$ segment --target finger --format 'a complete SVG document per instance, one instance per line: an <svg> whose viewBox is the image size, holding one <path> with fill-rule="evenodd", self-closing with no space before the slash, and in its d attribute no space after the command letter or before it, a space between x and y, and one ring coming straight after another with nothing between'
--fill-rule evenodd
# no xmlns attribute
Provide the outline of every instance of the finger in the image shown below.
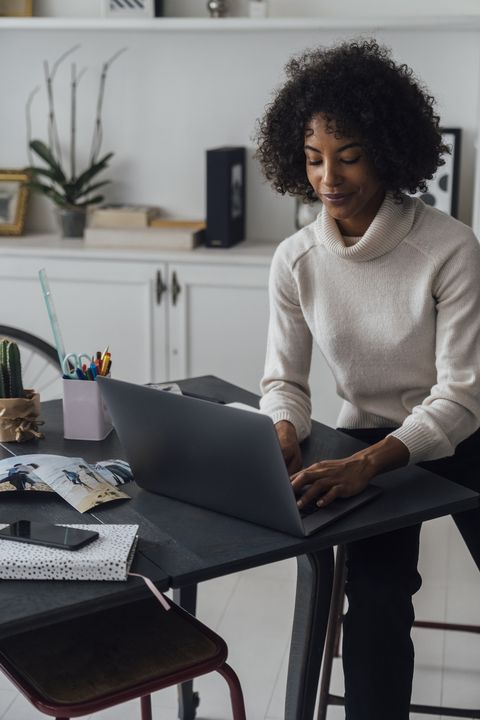
<svg viewBox="0 0 480 720"><path fill-rule="evenodd" d="M314 483L318 479L322 479L328 475L328 470L324 469L320 469L314 466L309 467L311 468L304 469L297 473L291 477L291 482L294 489L299 489L305 485Z"/></svg>
<svg viewBox="0 0 480 720"><path fill-rule="evenodd" d="M324 493L330 490L331 484L328 480L319 480L306 490L298 500L296 505L301 508L313 501L314 501L321 496L323 497Z"/></svg>
<svg viewBox="0 0 480 720"><path fill-rule="evenodd" d="M294 475L292 474L297 474L299 470L300 467L301 469L301 459L296 456L294 456L288 461L287 465L287 469L290 476Z"/></svg>
<svg viewBox="0 0 480 720"><path fill-rule="evenodd" d="M334 501L339 496L340 492L340 486L336 485L328 490L316 503L318 507L325 507Z"/></svg>

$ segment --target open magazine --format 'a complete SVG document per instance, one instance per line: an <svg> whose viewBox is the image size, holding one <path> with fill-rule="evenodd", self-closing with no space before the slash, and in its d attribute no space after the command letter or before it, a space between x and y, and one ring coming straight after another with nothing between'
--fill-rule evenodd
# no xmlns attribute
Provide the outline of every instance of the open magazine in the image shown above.
<svg viewBox="0 0 480 720"><path fill-rule="evenodd" d="M127 494L117 488L133 479L130 467L124 460L113 459L90 463L81 458L74 458L56 455L38 454L15 456L0 461L0 491L32 491L55 492L80 512L85 512L100 504L114 500L130 498Z"/></svg>

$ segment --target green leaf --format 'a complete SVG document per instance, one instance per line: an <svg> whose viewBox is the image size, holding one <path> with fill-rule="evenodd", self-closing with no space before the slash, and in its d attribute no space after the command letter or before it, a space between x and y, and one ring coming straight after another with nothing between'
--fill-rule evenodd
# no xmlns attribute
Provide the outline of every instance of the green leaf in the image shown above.
<svg viewBox="0 0 480 720"><path fill-rule="evenodd" d="M66 197L57 192L53 187L45 185L39 182L33 181L26 184L33 190L41 193L47 196L53 200L57 204L63 206L67 203Z"/></svg>
<svg viewBox="0 0 480 720"><path fill-rule="evenodd" d="M104 196L100 195L99 195L92 198L76 204L77 207L84 207L93 204L97 204L104 201Z"/></svg>
<svg viewBox="0 0 480 720"><path fill-rule="evenodd" d="M32 140L30 143L30 148L50 166L53 171L57 173L63 182L67 179L60 165L58 164L50 150L42 141L38 140Z"/></svg>
<svg viewBox="0 0 480 720"><path fill-rule="evenodd" d="M106 167L108 162L113 155L113 153L109 153L96 163L92 165L79 176L77 178L75 182L75 186L78 191L84 187L92 178L100 172Z"/></svg>
<svg viewBox="0 0 480 720"><path fill-rule="evenodd" d="M64 183L60 175L55 171L45 168L30 167L25 170L30 171L32 175L38 176L39 175L47 177L57 183L61 185Z"/></svg>
<svg viewBox="0 0 480 720"><path fill-rule="evenodd" d="M77 198L79 198L101 187L111 183L111 181L109 180L105 180L91 185L77 193Z"/></svg>

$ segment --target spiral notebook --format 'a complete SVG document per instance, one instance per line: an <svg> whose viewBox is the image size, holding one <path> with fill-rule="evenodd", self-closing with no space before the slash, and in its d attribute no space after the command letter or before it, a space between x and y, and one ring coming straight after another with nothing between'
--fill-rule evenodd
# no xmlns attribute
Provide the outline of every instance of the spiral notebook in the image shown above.
<svg viewBox="0 0 480 720"><path fill-rule="evenodd" d="M67 580L126 581L133 558L137 541L138 525L78 524L61 524L62 526L97 531L99 535L98 539L82 548L74 551L0 539L0 579L11 580Z"/></svg>

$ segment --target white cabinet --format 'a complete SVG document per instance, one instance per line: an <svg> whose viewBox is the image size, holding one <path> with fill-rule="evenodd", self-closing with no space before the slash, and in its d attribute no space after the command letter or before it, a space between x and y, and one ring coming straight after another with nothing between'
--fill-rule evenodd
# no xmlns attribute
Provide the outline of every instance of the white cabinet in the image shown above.
<svg viewBox="0 0 480 720"><path fill-rule="evenodd" d="M212 374L257 393L263 371L268 321L268 274L273 245L242 245L227 251L202 249L189 253L96 252L53 242L28 246L29 238L22 238L13 245L0 247L0 324L13 326L39 336L53 345L53 336L38 278L38 269L45 268L48 276L66 351L91 353L108 345L112 353L112 372L114 377L139 383L158 382ZM312 361L311 382L314 418L331 425L335 424L339 403L331 373L319 352L315 348Z"/></svg>
<svg viewBox="0 0 480 720"><path fill-rule="evenodd" d="M268 265L241 266L237 265L185 264L176 263L169 266L170 305L168 313L169 337L169 363L170 379L208 374L213 374L255 392L259 392L259 383L263 370L268 322Z"/></svg>
<svg viewBox="0 0 480 720"><path fill-rule="evenodd" d="M189 261L159 253L154 255L70 251L65 247L55 253L31 247L27 254L25 246L17 255L11 248L0 250L0 323L22 329L39 336L53 344L53 336L38 277L38 269L46 268L66 351L91 353L108 345L112 353L112 372L115 377L136 382L161 381L212 373L257 392L263 367L268 319L268 272L271 247L257 259L238 260L239 251L204 252L203 256L184 255Z"/></svg>
<svg viewBox="0 0 480 720"><path fill-rule="evenodd" d="M164 346L160 340L166 333L166 308L154 302L155 274L148 264L87 259L31 257L1 257L0 310L1 323L25 330L41 337L53 344L53 336L38 278L38 270L44 266L47 272L66 351L92 353L108 345L112 353L113 371L116 377L143 382L167 375L165 354L158 350Z"/></svg>

